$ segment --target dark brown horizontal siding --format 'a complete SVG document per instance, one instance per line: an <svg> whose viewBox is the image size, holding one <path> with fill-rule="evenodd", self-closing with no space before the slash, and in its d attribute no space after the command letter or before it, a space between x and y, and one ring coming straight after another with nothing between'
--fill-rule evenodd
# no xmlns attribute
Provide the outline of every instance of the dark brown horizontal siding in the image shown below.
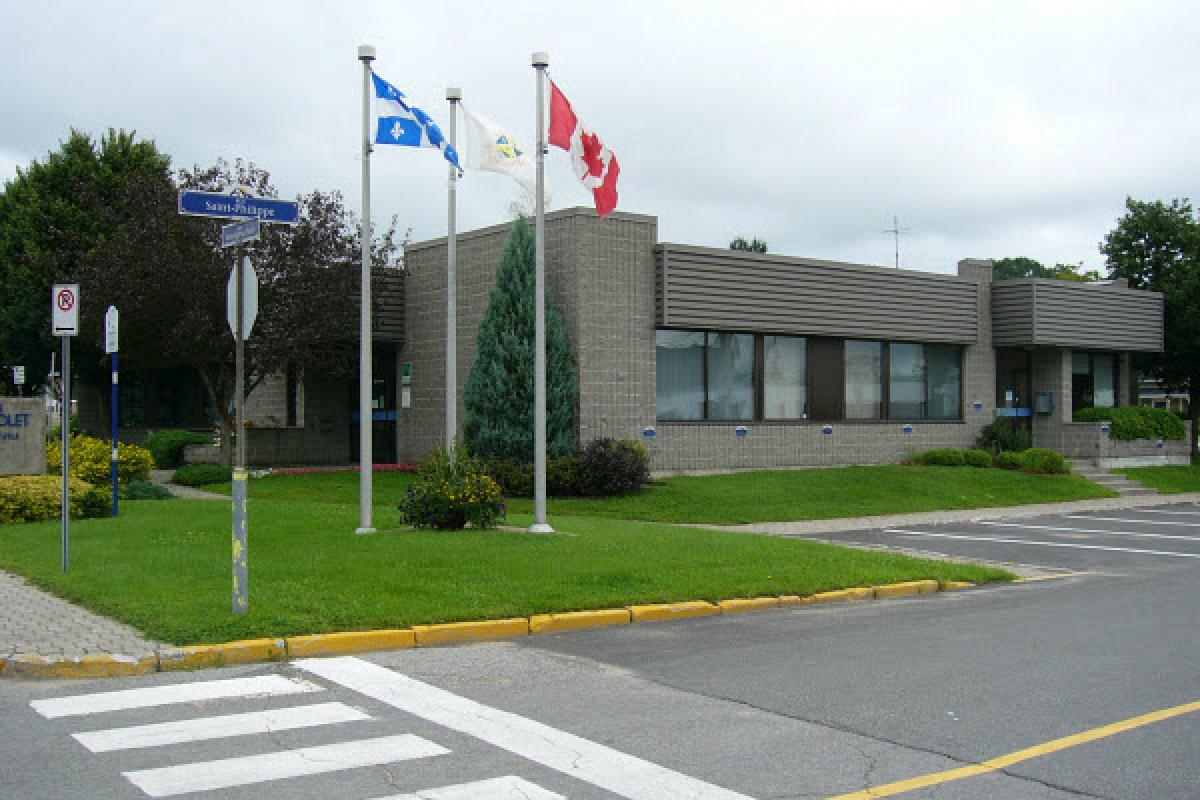
<svg viewBox="0 0 1200 800"><path fill-rule="evenodd" d="M392 268L374 268L372 274L373 340L403 345L405 336L404 332L405 312L405 283L403 270Z"/></svg>
<svg viewBox="0 0 1200 800"><path fill-rule="evenodd" d="M669 244L657 246L656 309L663 327L754 331L854 338L969 343L978 341L979 291L976 283L952 276L850 264Z"/></svg>
<svg viewBox="0 0 1200 800"><path fill-rule="evenodd" d="M1131 351L1157 352L1163 349L1163 301L1160 293L1115 286L1078 283L1046 279L1024 279L997 284L993 289L993 319L994 341L997 345L1017 346L1032 345Z"/></svg>

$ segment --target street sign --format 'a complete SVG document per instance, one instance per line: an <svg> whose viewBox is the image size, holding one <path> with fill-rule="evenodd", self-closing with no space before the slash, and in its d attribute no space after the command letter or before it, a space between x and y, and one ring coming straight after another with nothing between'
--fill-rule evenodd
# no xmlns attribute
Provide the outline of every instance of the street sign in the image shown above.
<svg viewBox="0 0 1200 800"><path fill-rule="evenodd" d="M118 352L118 327L119 319L118 310L113 306L108 307L105 317L105 354L112 354Z"/></svg>
<svg viewBox="0 0 1200 800"><path fill-rule="evenodd" d="M226 225L221 228L221 248L239 245L245 242L257 240L260 236L261 230L261 224L258 218Z"/></svg>
<svg viewBox="0 0 1200 800"><path fill-rule="evenodd" d="M13 381L14 385L23 385L25 382L25 366L13 366Z"/></svg>
<svg viewBox="0 0 1200 800"><path fill-rule="evenodd" d="M243 317L242 335L245 339L249 336L258 312L258 280L257 275L248 257L243 259L244 281ZM237 333L237 300L236 285L237 271L236 267L231 270L227 285L227 320L232 334L236 337Z"/></svg>
<svg viewBox="0 0 1200 800"><path fill-rule="evenodd" d="M78 312L79 290L78 283L52 286L52 334L56 336L78 336Z"/></svg>
<svg viewBox="0 0 1200 800"><path fill-rule="evenodd" d="M258 219L263 222L296 225L299 220L299 208L296 202L256 197L240 194L227 194L189 190L181 190L178 199L179 214L232 219Z"/></svg>

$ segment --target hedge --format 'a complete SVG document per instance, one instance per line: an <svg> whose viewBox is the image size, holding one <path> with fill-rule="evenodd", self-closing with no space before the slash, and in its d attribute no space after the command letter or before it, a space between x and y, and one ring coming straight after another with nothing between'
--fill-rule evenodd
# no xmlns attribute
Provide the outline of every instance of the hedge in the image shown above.
<svg viewBox="0 0 1200 800"><path fill-rule="evenodd" d="M52 519L61 516L61 477L47 475L0 477L0 524L11 524ZM69 500L71 517L78 518L105 515L111 511L111 493L74 477L69 480Z"/></svg>
<svg viewBox="0 0 1200 800"><path fill-rule="evenodd" d="M173 469L182 465L184 446L190 444L211 444L212 440L211 436L187 430L173 429L152 432L147 438L145 445L153 457L155 465L158 469Z"/></svg>
<svg viewBox="0 0 1200 800"><path fill-rule="evenodd" d="M111 481L111 445L106 441L80 434L72 434L70 438L70 470L73 477L92 484L102 484ZM147 449L134 444L120 443L118 449L118 480L121 485L133 480L145 480L148 476L153 464L153 458ZM61 440L49 442L46 447L47 459L47 471L51 474L61 475L62 465Z"/></svg>
<svg viewBox="0 0 1200 800"><path fill-rule="evenodd" d="M1186 427L1181 419L1172 411L1144 406L1122 406L1113 408L1089 408L1076 411L1072 419L1077 422L1100 422L1107 421L1111 423L1109 437L1114 440L1127 441L1138 439L1186 439Z"/></svg>

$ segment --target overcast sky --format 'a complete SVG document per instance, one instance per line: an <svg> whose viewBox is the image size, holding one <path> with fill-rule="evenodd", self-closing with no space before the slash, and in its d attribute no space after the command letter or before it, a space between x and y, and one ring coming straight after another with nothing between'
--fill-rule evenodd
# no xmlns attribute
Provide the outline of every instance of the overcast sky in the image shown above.
<svg viewBox="0 0 1200 800"><path fill-rule="evenodd" d="M900 215L902 266L947 272L962 258L1017 256L1103 268L1097 245L1122 213L1126 195L1148 200L1191 196L1200 176L1200 13L1193 2L916 3L654 2L557 3L299 2L108 3L7 0L0 60L0 177L54 149L72 127L98 135L109 127L133 129L185 166L241 156L269 169L284 197L316 188L341 190L351 208L360 209L361 70L355 47L365 42L378 47L376 70L446 127L445 87L461 85L466 103L511 129L527 146L533 142L534 77L529 53L548 50L552 74L582 117L616 153L621 163L619 210L658 215L660 240L724 247L737 234L762 238L778 253L888 265L893 262L892 216ZM435 151L381 147L373 158L373 215L378 225L395 214L416 240L445 235L446 167ZM459 187L459 230L502 222L521 189L502 174L468 173ZM572 176L565 153L552 149L547 161L554 208L590 204L590 195Z"/></svg>

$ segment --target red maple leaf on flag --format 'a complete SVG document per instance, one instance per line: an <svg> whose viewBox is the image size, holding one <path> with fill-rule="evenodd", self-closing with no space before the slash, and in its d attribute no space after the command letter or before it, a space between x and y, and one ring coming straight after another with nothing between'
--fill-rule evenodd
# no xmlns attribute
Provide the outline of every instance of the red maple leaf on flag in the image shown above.
<svg viewBox="0 0 1200 800"><path fill-rule="evenodd" d="M617 182L620 172L615 154L605 146L596 133L587 128L576 115L570 103L556 85L551 81L551 91L549 143L570 153L577 176L586 187L592 190L598 215L602 218L616 207L618 197Z"/></svg>

